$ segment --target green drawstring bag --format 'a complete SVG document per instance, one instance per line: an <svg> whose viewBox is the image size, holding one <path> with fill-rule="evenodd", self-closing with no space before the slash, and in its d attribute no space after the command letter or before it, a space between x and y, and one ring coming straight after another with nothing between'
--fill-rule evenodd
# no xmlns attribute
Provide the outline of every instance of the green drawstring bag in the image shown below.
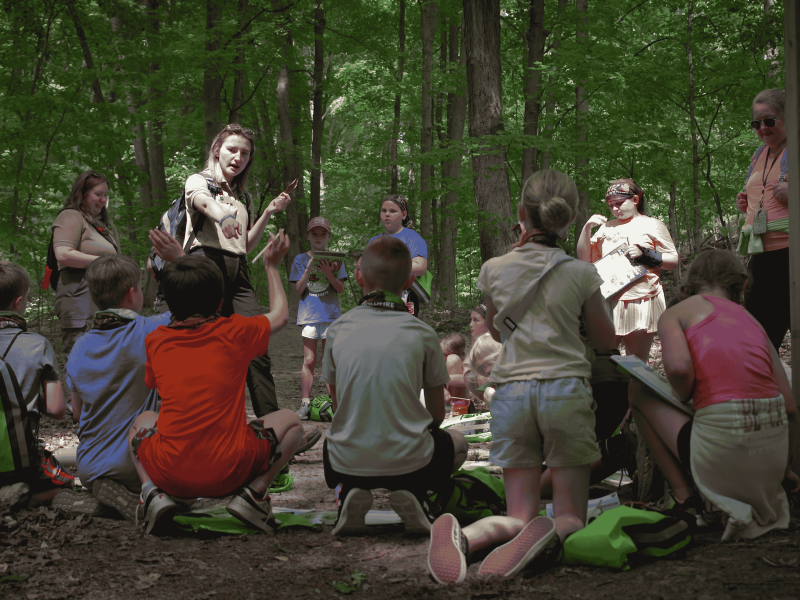
<svg viewBox="0 0 800 600"><path fill-rule="evenodd" d="M452 475L448 486L437 494L433 494L429 497L435 517L447 513L454 515L460 524L464 526L485 517L505 514L506 509L504 484L502 480L494 476L483 466L472 470L461 469Z"/></svg>
<svg viewBox="0 0 800 600"><path fill-rule="evenodd" d="M321 422L331 422L333 417L332 400L330 397L323 395L313 398L310 403L308 415L310 420Z"/></svg>
<svg viewBox="0 0 800 600"><path fill-rule="evenodd" d="M585 565L611 567L625 570L629 570L628 555L638 552L643 555L660 557L668 555L686 546L691 540L689 529L689 523L685 520L654 511L637 509L626 506L620 506L604 512L582 529L570 535L564 541L563 546L562 563L570 565Z"/></svg>

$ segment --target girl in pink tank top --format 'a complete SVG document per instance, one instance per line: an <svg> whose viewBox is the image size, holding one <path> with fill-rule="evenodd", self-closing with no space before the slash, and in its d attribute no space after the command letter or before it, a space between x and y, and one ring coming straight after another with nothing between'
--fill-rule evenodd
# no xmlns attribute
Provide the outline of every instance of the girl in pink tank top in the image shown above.
<svg viewBox="0 0 800 600"><path fill-rule="evenodd" d="M700 253L691 264L678 294L659 320L658 331L662 344L664 368L675 393L685 402L693 401L694 419L650 393L636 382L631 384L631 404L639 433L646 439L673 491L673 499L678 506L702 511L705 506L713 505L725 512L733 499L748 506L756 517L752 527L732 528L733 536L756 537L772 526L757 515L780 512L769 504L780 504L781 485L793 491L800 491L800 478L791 470L788 459L789 435L793 436L797 423L797 409L785 371L777 352L761 326L738 302L750 276L738 257L727 251L712 250ZM770 442L777 452L753 452L754 460L744 459L737 464L738 477L727 477L734 433L752 448L761 448L765 432L777 437Z"/></svg>

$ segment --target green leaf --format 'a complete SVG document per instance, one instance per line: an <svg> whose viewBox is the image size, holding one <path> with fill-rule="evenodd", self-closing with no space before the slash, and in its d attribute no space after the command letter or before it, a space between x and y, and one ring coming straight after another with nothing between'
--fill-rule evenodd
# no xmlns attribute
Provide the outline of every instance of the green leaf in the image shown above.
<svg viewBox="0 0 800 600"><path fill-rule="evenodd" d="M367 580L367 575L356 570L350 577L353 583L349 583L336 581L331 584L337 592L344 594L351 594L361 589L363 582Z"/></svg>

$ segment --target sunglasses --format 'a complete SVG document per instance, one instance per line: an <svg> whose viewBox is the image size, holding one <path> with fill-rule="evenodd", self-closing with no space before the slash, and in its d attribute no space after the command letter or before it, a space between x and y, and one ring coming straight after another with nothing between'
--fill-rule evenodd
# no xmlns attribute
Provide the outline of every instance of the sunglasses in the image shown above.
<svg viewBox="0 0 800 600"><path fill-rule="evenodd" d="M750 126L756 131L760 129L763 122L763 125L770 128L774 127L776 123L776 118L769 117L759 120L754 120L750 122Z"/></svg>

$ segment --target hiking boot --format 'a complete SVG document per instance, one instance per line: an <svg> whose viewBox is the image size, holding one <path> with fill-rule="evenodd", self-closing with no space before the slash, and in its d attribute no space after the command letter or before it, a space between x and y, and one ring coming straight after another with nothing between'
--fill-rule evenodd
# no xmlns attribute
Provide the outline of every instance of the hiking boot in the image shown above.
<svg viewBox="0 0 800 600"><path fill-rule="evenodd" d="M92 482L92 488L95 497L104 505L114 509L126 520L132 522L136 521L136 511L138 503L138 499L135 493L130 492L123 484L111 478L100 477Z"/></svg>
<svg viewBox="0 0 800 600"><path fill-rule="evenodd" d="M412 493L406 490L398 490L391 492L390 507L398 514L403 522L406 534L416 536L427 536L431 530L431 521L428 515L419 501Z"/></svg>
<svg viewBox="0 0 800 600"><path fill-rule="evenodd" d="M262 531L266 533L270 533L277 528L278 524L273 515L270 498L267 494L263 499L258 499L253 491L249 487L244 487L239 490L237 494L226 506L227 512L232 515L245 524Z"/></svg>
<svg viewBox="0 0 800 600"><path fill-rule="evenodd" d="M467 570L465 544L466 539L462 541L461 528L456 518L451 514L442 514L433 524L430 531L430 544L428 558L428 565L432 575L436 581L443 584L464 582Z"/></svg>
<svg viewBox="0 0 800 600"><path fill-rule="evenodd" d="M142 524L147 534L152 533L154 529L157 531L172 520L172 516L178 511L179 505L167 494L163 492L157 487L153 486L147 492L145 496L140 495L136 509L135 519L138 525L138 518L140 514L144 517Z"/></svg>
<svg viewBox="0 0 800 600"><path fill-rule="evenodd" d="M371 491L357 488L353 488L348 492L344 502L340 505L337 521L332 533L334 536L341 535L360 535L366 533L367 527L366 528L365 518L373 503L373 497Z"/></svg>
<svg viewBox="0 0 800 600"><path fill-rule="evenodd" d="M300 454L309 450L319 441L322 436L322 432L318 429L313 429L304 435L300 445L295 452L295 456Z"/></svg>
<svg viewBox="0 0 800 600"><path fill-rule="evenodd" d="M107 507L102 504L93 494L87 491L77 491L70 488L66 488L58 491L52 499L52 507L63 511L69 514L82 514L90 516L100 516L107 511Z"/></svg>
<svg viewBox="0 0 800 600"><path fill-rule="evenodd" d="M559 540L556 531L555 521L547 517L539 516L530 521L526 525L515 538L492 551L484 560L479 569L479 576L491 576L508 577L516 574L545 550L554 549L558 546Z"/></svg>
<svg viewBox="0 0 800 600"><path fill-rule="evenodd" d="M310 403L302 403L300 409L295 413L300 417L302 421L308 421L309 417Z"/></svg>

